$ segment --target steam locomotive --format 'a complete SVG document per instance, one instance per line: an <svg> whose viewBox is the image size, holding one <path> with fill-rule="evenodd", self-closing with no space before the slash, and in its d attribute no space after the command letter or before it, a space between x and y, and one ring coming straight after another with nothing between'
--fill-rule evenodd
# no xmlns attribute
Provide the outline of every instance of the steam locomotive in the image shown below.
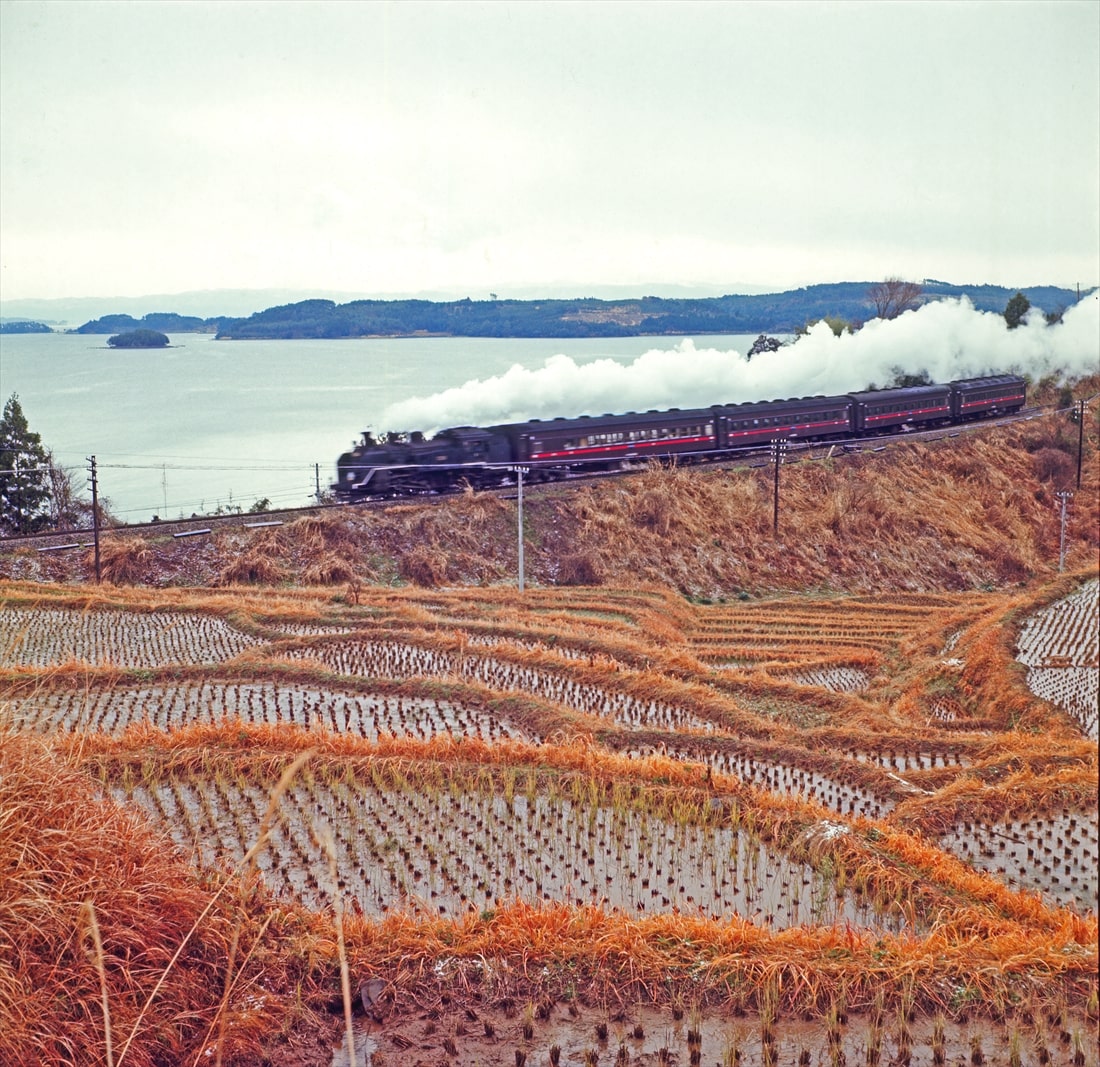
<svg viewBox="0 0 1100 1067"><path fill-rule="evenodd" d="M464 426L442 430L429 439L420 433L388 434L378 441L367 431L358 445L338 458L335 494L342 500L448 491L467 484L478 489L510 482L509 466L523 464L530 482L552 480L576 471L608 470L648 458L696 462L718 459L735 450L765 445L776 439L811 442L905 432L1017 412L1026 401L1026 380L1015 375L994 375L932 385L696 408L530 421L479 428Z"/></svg>

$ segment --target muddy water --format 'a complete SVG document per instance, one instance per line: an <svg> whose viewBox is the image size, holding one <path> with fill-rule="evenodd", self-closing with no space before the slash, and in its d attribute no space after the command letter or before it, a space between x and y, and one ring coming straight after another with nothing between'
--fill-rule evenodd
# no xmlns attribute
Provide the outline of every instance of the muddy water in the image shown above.
<svg viewBox="0 0 1100 1067"><path fill-rule="evenodd" d="M359 1067L415 1067L447 1063L451 1067L512 1067L523 1060L525 1067L543 1067L554 1062L551 1051L556 1047L560 1064L572 1067L586 1062L586 1054L598 1065L626 1064L630 1067L688 1066L694 1050L705 1067L759 1067L770 1062L778 1067L881 1064L931 1067L935 1064L1008 1067L1017 1051L1024 1066L1047 1062L1056 1067L1069 1067L1079 1049L1081 1067L1098 1067L1094 1025L1081 1018L1064 1020L1065 1028L1012 1020L1000 1023L977 1017L963 1019L905 1018L895 1012L851 1014L831 1034L824 1019L780 1015L767 1027L759 1014L736 1015L729 1009L686 1010L639 1005L597 1007L560 1003L552 1005L547 1016L519 1005L510 1013L476 1004L431 1012L400 1011L380 1024L359 1021L355 1040L369 1043L369 1053L356 1061ZM346 1041L336 1053L331 1067L348 1067ZM524 1035L525 1022L530 1026L530 1038ZM941 1048L943 1058L936 1061L936 1049Z"/></svg>

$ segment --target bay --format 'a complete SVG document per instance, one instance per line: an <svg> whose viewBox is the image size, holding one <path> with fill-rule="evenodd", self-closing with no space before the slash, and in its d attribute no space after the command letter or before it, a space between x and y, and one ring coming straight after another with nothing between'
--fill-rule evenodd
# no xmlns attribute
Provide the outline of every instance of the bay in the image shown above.
<svg viewBox="0 0 1100 1067"><path fill-rule="evenodd" d="M107 347L105 336L54 334L0 334L0 404L16 392L30 425L63 466L84 469L89 456L96 456L100 489L118 518L129 523L210 513L219 508L248 507L266 497L275 508L306 505L335 479L335 460L366 428L387 429L379 421L388 405L504 373L515 364L534 370L559 353L580 364L605 357L627 363L651 349L672 350L684 337L594 339L381 338L345 340L216 341L209 335L176 335L167 350L118 350ZM746 351L753 336L690 337L697 346Z"/></svg>

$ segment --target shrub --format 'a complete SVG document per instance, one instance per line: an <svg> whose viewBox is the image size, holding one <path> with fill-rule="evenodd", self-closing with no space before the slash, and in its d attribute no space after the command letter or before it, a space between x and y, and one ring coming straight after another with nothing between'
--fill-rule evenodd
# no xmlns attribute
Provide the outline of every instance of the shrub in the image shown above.
<svg viewBox="0 0 1100 1067"><path fill-rule="evenodd" d="M402 557L399 563L399 572L401 576L419 586L434 587L444 583L447 575L447 557L442 551L428 546L418 545Z"/></svg>
<svg viewBox="0 0 1100 1067"><path fill-rule="evenodd" d="M153 555L143 540L134 538L104 540L100 547L100 572L103 579L114 584L134 584L143 580ZM85 559L88 566L94 566L94 553L88 553Z"/></svg>
<svg viewBox="0 0 1100 1067"><path fill-rule="evenodd" d="M566 586L584 586L601 584L606 576L606 568L598 553L590 550L569 554L562 558L558 574L558 584Z"/></svg>
<svg viewBox="0 0 1100 1067"><path fill-rule="evenodd" d="M241 584L276 584L286 579L286 572L277 560L264 550L264 546L256 546L235 559L221 571L218 581L220 585Z"/></svg>
<svg viewBox="0 0 1100 1067"><path fill-rule="evenodd" d="M1033 455L1033 460L1035 475L1041 482L1052 482L1059 485L1068 484L1073 477L1076 469L1074 460L1062 450L1057 448L1047 447L1041 449Z"/></svg>

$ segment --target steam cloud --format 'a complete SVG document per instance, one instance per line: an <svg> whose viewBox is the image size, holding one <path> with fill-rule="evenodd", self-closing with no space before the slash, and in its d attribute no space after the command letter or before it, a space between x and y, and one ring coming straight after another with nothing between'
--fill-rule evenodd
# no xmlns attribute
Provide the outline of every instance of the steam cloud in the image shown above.
<svg viewBox="0 0 1100 1067"><path fill-rule="evenodd" d="M840 394L865 388L870 383L885 384L898 368L911 373L926 371L935 383L996 372L1027 373L1034 379L1053 373L1071 376L1097 372L1100 331L1100 292L1095 290L1065 312L1062 324L1047 327L1041 310L1033 308L1022 326L1009 331L1001 313L976 311L966 298L932 302L892 320L871 320L859 332L836 337L822 321L794 344L748 359L739 351L697 347L687 339L669 349L651 349L628 364L607 358L579 365L567 355L554 355L534 370L515 365L503 374L388 406L381 425L432 433L449 426L476 425L677 407L685 408L820 394Z"/></svg>

